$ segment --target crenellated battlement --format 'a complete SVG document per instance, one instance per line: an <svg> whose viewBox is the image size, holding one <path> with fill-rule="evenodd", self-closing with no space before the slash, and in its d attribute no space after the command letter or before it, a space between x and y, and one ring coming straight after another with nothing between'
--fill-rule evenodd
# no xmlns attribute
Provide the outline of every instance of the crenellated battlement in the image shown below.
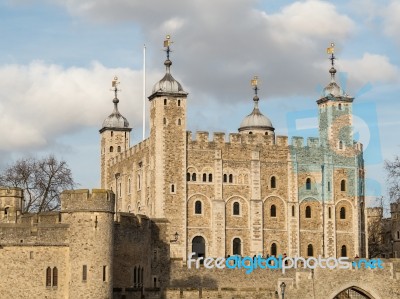
<svg viewBox="0 0 400 299"><path fill-rule="evenodd" d="M147 216L139 214L128 213L124 212L119 212L118 211L116 224L118 224L124 227L129 228L138 228L145 229L149 228L150 224L150 220Z"/></svg>
<svg viewBox="0 0 400 299"><path fill-rule="evenodd" d="M249 134L233 133L229 133L228 140L226 134L222 132L216 132L212 133L212 138L210 141L210 133L205 131L196 131L194 139L191 131L187 131L187 139L188 145L195 146L199 146L200 148L211 147L215 148L215 146L220 147L227 145L256 145L260 144L268 146L288 147L288 136L278 136L258 134Z"/></svg>
<svg viewBox="0 0 400 299"><path fill-rule="evenodd" d="M11 187L10 188L4 187L0 187L0 198L5 197L22 197L23 195L23 190L19 188Z"/></svg>
<svg viewBox="0 0 400 299"><path fill-rule="evenodd" d="M370 207L372 208L367 208L367 217L382 217L383 213L383 208L381 207Z"/></svg>
<svg viewBox="0 0 400 299"><path fill-rule="evenodd" d="M126 151L122 152L118 155L115 157L110 159L109 161L109 165L112 166L117 164L134 155L142 151L150 146L150 142L149 137L141 142L131 147Z"/></svg>
<svg viewBox="0 0 400 299"><path fill-rule="evenodd" d="M114 213L115 197L113 192L109 190L99 189L93 189L91 194L88 189L83 189L79 190L67 190L62 192L61 197L61 212L87 211L109 212Z"/></svg>

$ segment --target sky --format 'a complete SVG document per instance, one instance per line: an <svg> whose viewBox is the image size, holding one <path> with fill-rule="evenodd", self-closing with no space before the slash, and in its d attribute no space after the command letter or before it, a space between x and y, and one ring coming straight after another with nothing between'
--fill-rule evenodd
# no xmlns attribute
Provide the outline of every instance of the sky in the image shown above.
<svg viewBox="0 0 400 299"><path fill-rule="evenodd" d="M330 79L328 71L331 65L325 50L333 40L335 46L337 80L346 93L354 97L354 137L364 144L368 196L371 204L374 197L387 194L386 174L383 168L383 160L390 160L400 153L399 83L400 47L400 0L357 0L343 1L221 0L164 1L155 0L1 0L0 8L0 170L23 156L41 157L50 153L67 161L80 188L95 188L100 186L99 130L103 121L113 110L111 81L116 74L120 80L119 110L129 121L132 128L131 145L142 140L143 75L143 46L146 45L146 96L150 95L153 85L163 77L165 54L163 50L163 41L167 33L172 37L172 74L188 93L188 131L236 132L243 118L251 112L253 92L249 80L256 74L259 78L260 109L273 123L277 135L300 136L317 136L317 100Z"/></svg>

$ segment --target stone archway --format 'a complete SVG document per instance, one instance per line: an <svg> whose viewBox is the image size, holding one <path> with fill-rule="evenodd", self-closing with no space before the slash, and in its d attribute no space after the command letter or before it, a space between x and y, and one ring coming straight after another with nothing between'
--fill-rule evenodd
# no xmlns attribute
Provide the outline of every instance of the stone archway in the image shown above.
<svg viewBox="0 0 400 299"><path fill-rule="evenodd" d="M377 299L374 297L364 290L363 290L360 288L354 286L345 289L332 298L335 299Z"/></svg>

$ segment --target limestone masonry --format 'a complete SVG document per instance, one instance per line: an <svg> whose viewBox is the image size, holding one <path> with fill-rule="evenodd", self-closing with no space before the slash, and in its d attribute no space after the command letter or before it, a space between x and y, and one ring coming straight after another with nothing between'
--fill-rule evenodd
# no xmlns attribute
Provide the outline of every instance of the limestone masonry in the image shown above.
<svg viewBox="0 0 400 299"><path fill-rule="evenodd" d="M343 257L368 257L363 150L362 144L355 142L352 135L352 97L346 94L336 82L333 54L330 81L317 101L319 115L319 137L309 138L295 137L289 141L287 137L277 135L270 119L262 114L258 107L257 78L252 81L255 93L253 110L241 123L238 132L229 134L187 131L187 94L180 83L173 78L167 43L166 74L154 87L150 97L150 137L131 147L129 123L118 110L117 80L113 85L115 89L114 110L105 120L100 131L101 173L101 189L64 191L61 198L61 211L35 214L22 214L23 191L15 188L0 188L0 277L1 298L270 298L281 298L281 283L286 283L285 298L400 298L400 264L398 260L384 260L384 269L315 270L293 269L283 275L280 271L258 270L247 276L243 270L187 269L187 255L194 252L196 257L214 257L268 255Z"/></svg>

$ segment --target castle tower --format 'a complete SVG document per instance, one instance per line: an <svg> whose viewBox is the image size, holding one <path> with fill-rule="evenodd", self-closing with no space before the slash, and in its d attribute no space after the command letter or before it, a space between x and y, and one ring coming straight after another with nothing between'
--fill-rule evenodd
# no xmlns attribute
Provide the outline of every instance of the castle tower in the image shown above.
<svg viewBox="0 0 400 299"><path fill-rule="evenodd" d="M252 113L245 117L241 124L239 128L239 132L243 134L257 134L270 135L274 136L274 132L275 128L273 127L272 123L269 118L263 115L260 111L258 106L259 98L257 94L258 92L258 78L256 75L251 81L255 94L253 98L254 103L254 107Z"/></svg>
<svg viewBox="0 0 400 299"><path fill-rule="evenodd" d="M118 90L118 78L114 77L112 85L115 96L113 100L114 106L114 110L104 121L100 131L101 139L101 188L113 190L117 192L116 188L112 183L114 178L111 175L108 170L108 163L110 159L129 149L130 145L130 134L131 128L129 128L129 123L126 118L122 116L118 110L118 106L119 100L117 96Z"/></svg>
<svg viewBox="0 0 400 299"><path fill-rule="evenodd" d="M19 188L0 188L0 223L17 223L17 217L22 213L23 205L22 200L23 202L23 190Z"/></svg>
<svg viewBox="0 0 400 299"><path fill-rule="evenodd" d="M113 259L114 237L114 207L115 203L114 194L110 191L93 189L91 194L88 190L82 190L64 191L61 195L61 208L62 222L69 225L69 279L69 294L68 298L112 298L113 282Z"/></svg>
<svg viewBox="0 0 400 299"><path fill-rule="evenodd" d="M334 52L334 45L332 42L330 47L326 50L330 54L331 66L329 72L331 76L331 81L323 90L321 98L317 102L319 110L319 124L320 142L323 147L328 147L335 151L353 147L352 122L352 103L354 98L346 94L340 86L336 82L336 70L334 66L335 59Z"/></svg>
<svg viewBox="0 0 400 299"><path fill-rule="evenodd" d="M150 101L150 124L151 156L154 157L154 174L153 183L154 185L151 197L155 199L153 205L154 209L151 214L154 218L167 218L171 224L170 239L174 239L176 232L180 236L177 242L174 242L174 248L172 250L185 252L184 241L186 233L186 220L184 216L186 212L186 135L186 102L188 93L184 91L180 83L173 78L170 70L172 63L170 59L170 38L168 35L163 45L166 47L167 58L164 64L166 68L166 72L163 78L153 86L152 94L148 97Z"/></svg>

